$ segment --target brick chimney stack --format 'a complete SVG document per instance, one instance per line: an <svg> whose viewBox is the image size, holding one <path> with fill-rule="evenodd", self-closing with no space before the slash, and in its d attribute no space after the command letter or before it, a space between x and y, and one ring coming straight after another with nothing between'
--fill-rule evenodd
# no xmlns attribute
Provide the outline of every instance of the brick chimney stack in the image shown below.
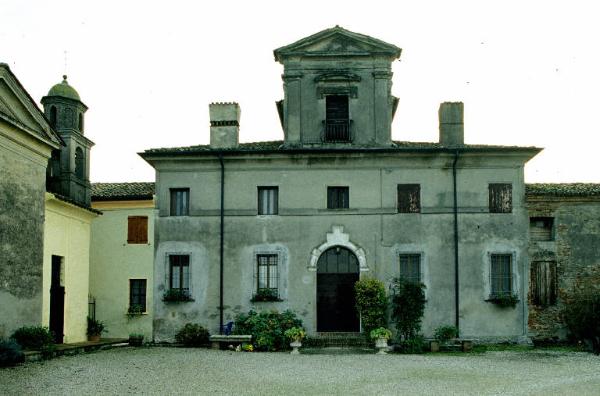
<svg viewBox="0 0 600 396"><path fill-rule="evenodd" d="M445 102L440 105L438 114L439 116L439 142L444 146L451 147L464 145L464 104L461 102Z"/></svg>
<svg viewBox="0 0 600 396"><path fill-rule="evenodd" d="M214 149L222 149L237 148L239 143L239 123L241 114L241 110L239 104L234 102L218 102L209 104L210 124L210 147Z"/></svg>

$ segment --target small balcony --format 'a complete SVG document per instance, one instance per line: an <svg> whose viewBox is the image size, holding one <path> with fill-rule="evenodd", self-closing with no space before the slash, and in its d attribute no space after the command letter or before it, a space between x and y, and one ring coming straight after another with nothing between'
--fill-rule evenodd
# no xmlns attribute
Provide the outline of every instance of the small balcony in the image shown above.
<svg viewBox="0 0 600 396"><path fill-rule="evenodd" d="M352 120L344 119L328 119L323 121L324 126L322 136L322 141L325 143L347 143L352 142L352 135L351 130Z"/></svg>

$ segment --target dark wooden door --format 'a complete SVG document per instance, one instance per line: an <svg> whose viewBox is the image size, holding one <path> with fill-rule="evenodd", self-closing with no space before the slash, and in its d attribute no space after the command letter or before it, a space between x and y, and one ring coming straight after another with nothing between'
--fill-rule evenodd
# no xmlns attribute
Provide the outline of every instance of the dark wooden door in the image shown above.
<svg viewBox="0 0 600 396"><path fill-rule="evenodd" d="M340 247L334 247L323 253L319 259L317 266L317 331L324 332L359 332L359 320L355 305L354 284L359 278L359 268L357 258L350 250Z"/></svg>
<svg viewBox="0 0 600 396"><path fill-rule="evenodd" d="M65 289L61 282L61 274L62 258L59 256L52 256L51 280L50 293L50 309L49 328L54 336L54 342L58 344L63 343L64 321L64 303Z"/></svg>

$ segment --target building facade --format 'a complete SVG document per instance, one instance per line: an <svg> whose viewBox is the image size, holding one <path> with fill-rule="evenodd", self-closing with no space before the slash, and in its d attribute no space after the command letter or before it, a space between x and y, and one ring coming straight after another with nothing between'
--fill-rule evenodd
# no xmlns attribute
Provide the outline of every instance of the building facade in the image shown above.
<svg viewBox="0 0 600 396"><path fill-rule="evenodd" d="M528 235L529 223L525 205L524 164L541 150L533 147L506 147L463 144L463 103L445 103L440 106L440 142L431 143L397 142L391 140L391 124L398 101L391 93L391 63L400 57L400 48L335 26L275 51L275 59L283 64L284 99L277 104L285 135L284 141L238 144L240 109L236 103L211 103L210 145L147 150L140 155L157 170L154 272L154 341L169 341L185 322L200 322L214 332L242 311L289 308L298 314L309 332L360 332L360 320L354 308L353 284L362 277L375 277L389 284L398 275L426 284L427 306L423 323L426 336L440 325L458 324L462 336L480 339L518 339L527 336ZM506 294L519 299L515 308L500 308L492 302Z"/></svg>

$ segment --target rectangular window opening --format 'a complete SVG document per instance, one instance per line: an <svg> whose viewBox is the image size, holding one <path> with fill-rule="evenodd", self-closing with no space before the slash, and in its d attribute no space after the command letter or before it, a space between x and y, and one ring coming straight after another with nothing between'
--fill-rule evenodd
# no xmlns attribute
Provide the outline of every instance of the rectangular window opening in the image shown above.
<svg viewBox="0 0 600 396"><path fill-rule="evenodd" d="M329 95L325 97L326 103L325 137L325 142L350 142L350 136L349 103L347 95Z"/></svg>
<svg viewBox="0 0 600 396"><path fill-rule="evenodd" d="M130 279L129 282L130 289L129 300L129 307L139 307L140 312L146 312L146 287L147 279Z"/></svg>
<svg viewBox="0 0 600 396"><path fill-rule="evenodd" d="M530 239L534 241L550 241L554 240L553 226L554 224L554 218L550 217L530 217Z"/></svg>
<svg viewBox="0 0 600 396"><path fill-rule="evenodd" d="M420 192L420 184L398 184L398 213L421 213Z"/></svg>
<svg viewBox="0 0 600 396"><path fill-rule="evenodd" d="M532 263L531 268L530 286L532 301L534 305L542 307L551 306L556 304L557 296L557 284L556 261L537 261Z"/></svg>
<svg viewBox="0 0 600 396"><path fill-rule="evenodd" d="M144 244L148 243L148 216L128 216L128 229L127 244Z"/></svg>
<svg viewBox="0 0 600 396"><path fill-rule="evenodd" d="M490 280L490 293L492 298L510 295L512 294L512 254L492 254L491 257Z"/></svg>
<svg viewBox="0 0 600 396"><path fill-rule="evenodd" d="M349 209L349 187L327 187L327 209Z"/></svg>
<svg viewBox="0 0 600 396"><path fill-rule="evenodd" d="M189 293L190 270L189 261L189 255L169 255L169 288L179 290L183 292Z"/></svg>
<svg viewBox="0 0 600 396"><path fill-rule="evenodd" d="M278 296L278 254L259 254L257 257L257 292L268 291L273 295Z"/></svg>
<svg viewBox="0 0 600 396"><path fill-rule="evenodd" d="M189 208L190 188L174 188L170 190L170 216L185 216L189 215Z"/></svg>
<svg viewBox="0 0 600 396"><path fill-rule="evenodd" d="M258 187L258 215L278 215L278 187Z"/></svg>
<svg viewBox="0 0 600 396"><path fill-rule="evenodd" d="M490 213L512 213L512 184L508 183L495 183L493 184L489 184L489 209Z"/></svg>
<svg viewBox="0 0 600 396"><path fill-rule="evenodd" d="M400 277L404 280L408 282L415 283L421 283L421 254L399 254L399 271Z"/></svg>

